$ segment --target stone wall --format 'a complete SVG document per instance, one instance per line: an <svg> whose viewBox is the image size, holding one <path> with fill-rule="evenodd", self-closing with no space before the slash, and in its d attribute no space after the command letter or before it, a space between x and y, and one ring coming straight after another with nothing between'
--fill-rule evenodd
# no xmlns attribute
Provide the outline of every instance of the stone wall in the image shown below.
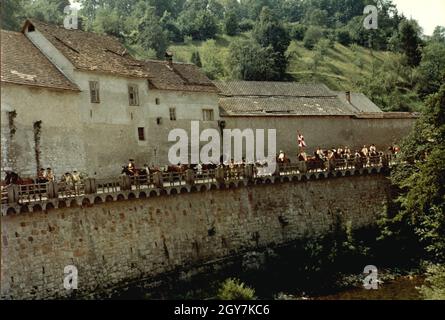
<svg viewBox="0 0 445 320"><path fill-rule="evenodd" d="M333 229L335 221L351 222L354 229L373 225L387 199L389 183L384 175L372 175L328 179L315 181L246 187L232 190L217 190L200 193L108 203L85 208L70 208L10 215L1 217L2 238L1 281L1 299L24 299L66 297L69 293L63 288L64 266L75 265L79 272L79 296L88 295L94 292L107 291L114 287L142 279L148 280L171 271L188 270L219 258L223 264L226 257L245 252L253 251L257 248L278 245L323 234Z"/></svg>
<svg viewBox="0 0 445 320"><path fill-rule="evenodd" d="M391 117L384 118L381 114L374 117L361 118L357 118L346 116L326 116L322 117L310 116L296 117L298 116L290 116L238 117L221 117L227 124L226 129L244 129L249 128L254 129L276 129L277 137L277 151L282 150L290 156L292 161L296 160L299 150L297 142L297 129L305 136L305 140L308 145L307 151L312 154L318 147L326 149L348 146L351 150L360 148L364 145L376 144L378 150L385 150L390 146L399 143L410 132L414 125L416 118L407 114L404 116L389 118Z"/></svg>

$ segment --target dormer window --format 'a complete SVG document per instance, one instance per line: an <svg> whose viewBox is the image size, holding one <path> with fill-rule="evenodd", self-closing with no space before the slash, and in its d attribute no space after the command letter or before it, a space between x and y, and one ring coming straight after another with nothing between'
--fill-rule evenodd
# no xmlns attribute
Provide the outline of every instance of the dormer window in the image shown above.
<svg viewBox="0 0 445 320"><path fill-rule="evenodd" d="M35 29L34 25L30 24L29 25L27 29L28 32L34 32L35 30Z"/></svg>
<svg viewBox="0 0 445 320"><path fill-rule="evenodd" d="M89 82L90 90L90 99L91 103L100 103L99 84L99 82L97 81L91 81Z"/></svg>
<svg viewBox="0 0 445 320"><path fill-rule="evenodd" d="M138 87L137 85L130 85L128 86L129 104L131 106L139 106L139 102Z"/></svg>

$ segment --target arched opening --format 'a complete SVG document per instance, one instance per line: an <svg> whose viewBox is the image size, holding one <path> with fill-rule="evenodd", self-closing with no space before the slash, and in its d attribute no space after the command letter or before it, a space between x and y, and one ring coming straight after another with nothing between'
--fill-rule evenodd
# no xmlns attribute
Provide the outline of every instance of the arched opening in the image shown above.
<svg viewBox="0 0 445 320"><path fill-rule="evenodd" d="M322 173L321 172L318 176L318 178L319 180L324 179L325 179L325 175Z"/></svg>
<svg viewBox="0 0 445 320"><path fill-rule="evenodd" d="M210 188L210 190L217 190L218 189L216 185L214 184L212 184Z"/></svg>
<svg viewBox="0 0 445 320"><path fill-rule="evenodd" d="M70 203L70 207L78 207L78 203L77 200L72 200Z"/></svg>
<svg viewBox="0 0 445 320"><path fill-rule="evenodd" d="M373 168L371 171L372 174L377 174L378 172L377 168Z"/></svg>
<svg viewBox="0 0 445 320"><path fill-rule="evenodd" d="M151 191L149 194L150 197L155 197L159 194L155 191Z"/></svg>
<svg viewBox="0 0 445 320"><path fill-rule="evenodd" d="M53 210L55 208L53 204L51 203L47 203L45 210L48 211Z"/></svg>
<svg viewBox="0 0 445 320"><path fill-rule="evenodd" d="M33 206L33 212L38 212L42 211L42 209L41 205L37 204Z"/></svg>
<svg viewBox="0 0 445 320"><path fill-rule="evenodd" d="M96 197L94 200L94 204L98 204L102 203L102 198L100 197Z"/></svg>
<svg viewBox="0 0 445 320"><path fill-rule="evenodd" d="M343 176L342 172L337 172L336 175L336 177L342 177Z"/></svg>
<svg viewBox="0 0 445 320"><path fill-rule="evenodd" d="M109 195L108 195L105 200L107 202L113 202L114 201L113 196Z"/></svg>
<svg viewBox="0 0 445 320"><path fill-rule="evenodd" d="M316 180L317 178L315 174L313 174L310 176L310 180Z"/></svg>
<svg viewBox="0 0 445 320"><path fill-rule="evenodd" d="M301 177L301 181L305 182L306 180L307 182L307 177L308 176L304 175Z"/></svg>
<svg viewBox="0 0 445 320"><path fill-rule="evenodd" d="M361 170L355 170L354 173L355 176L359 176L361 174L360 171Z"/></svg>
<svg viewBox="0 0 445 320"><path fill-rule="evenodd" d="M229 189L236 189L237 187L238 186L234 183L232 181L229 185Z"/></svg>
<svg viewBox="0 0 445 320"><path fill-rule="evenodd" d="M289 178L287 177L285 177L281 180L285 183L286 183L290 182Z"/></svg>
<svg viewBox="0 0 445 320"><path fill-rule="evenodd" d="M173 188L170 190L170 195L174 195L178 194L178 193L177 189Z"/></svg>
<svg viewBox="0 0 445 320"><path fill-rule="evenodd" d="M164 196L168 195L167 191L164 189L160 191L160 196Z"/></svg>
<svg viewBox="0 0 445 320"><path fill-rule="evenodd" d="M144 192L140 192L139 194L139 198L142 199L143 199L147 198L147 194Z"/></svg>
<svg viewBox="0 0 445 320"><path fill-rule="evenodd" d="M28 213L29 211L29 207L25 205L24 205L20 207L20 213Z"/></svg>
<svg viewBox="0 0 445 320"><path fill-rule="evenodd" d="M11 207L7 209L7 215L11 215L16 213L16 210L13 208Z"/></svg>
<svg viewBox="0 0 445 320"><path fill-rule="evenodd" d="M125 200L125 196L123 194L119 194L117 197L117 201L124 201Z"/></svg>
<svg viewBox="0 0 445 320"><path fill-rule="evenodd" d="M129 193L128 195L128 199L131 200L136 198L136 197L134 193Z"/></svg>
<svg viewBox="0 0 445 320"><path fill-rule="evenodd" d="M90 200L88 198L84 198L82 201L82 207L86 207L90 206Z"/></svg>
<svg viewBox="0 0 445 320"><path fill-rule="evenodd" d="M67 205L65 201L61 201L61 199L58 203L58 208L66 208Z"/></svg>
<svg viewBox="0 0 445 320"><path fill-rule="evenodd" d="M183 187L184 188L181 188L180 192L181 194L185 194L188 193L188 189Z"/></svg>
<svg viewBox="0 0 445 320"><path fill-rule="evenodd" d="M350 171L346 171L345 174L345 176L351 176L351 172Z"/></svg>

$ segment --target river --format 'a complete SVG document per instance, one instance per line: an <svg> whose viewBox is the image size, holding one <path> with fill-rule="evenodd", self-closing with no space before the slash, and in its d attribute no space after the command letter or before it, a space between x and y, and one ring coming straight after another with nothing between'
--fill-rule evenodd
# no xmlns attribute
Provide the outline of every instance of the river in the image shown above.
<svg viewBox="0 0 445 320"><path fill-rule="evenodd" d="M312 298L314 300L421 300L422 298L416 287L420 287L424 281L424 277L418 276L407 276L405 277L401 277L389 282L381 284L377 290L368 290L361 288L349 289L335 294Z"/></svg>

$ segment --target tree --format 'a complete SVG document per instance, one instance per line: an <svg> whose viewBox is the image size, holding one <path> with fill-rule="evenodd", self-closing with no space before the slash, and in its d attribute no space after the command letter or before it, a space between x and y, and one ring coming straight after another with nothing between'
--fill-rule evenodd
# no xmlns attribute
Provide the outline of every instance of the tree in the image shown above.
<svg viewBox="0 0 445 320"><path fill-rule="evenodd" d="M417 82L417 90L420 95L424 97L438 91L439 87L445 82L445 43L437 42L430 42L427 46L423 48L422 59L418 71L419 76Z"/></svg>
<svg viewBox="0 0 445 320"><path fill-rule="evenodd" d="M201 49L201 53L203 69L204 73L212 80L216 79L220 79L224 78L225 74L225 68L221 57L218 53L218 48L215 40L211 39L204 43Z"/></svg>
<svg viewBox="0 0 445 320"><path fill-rule="evenodd" d="M437 42L444 43L445 45L445 27L441 26L437 26L435 29L431 38L432 41Z"/></svg>
<svg viewBox="0 0 445 320"><path fill-rule="evenodd" d="M200 56L199 51L194 51L192 54L191 59L191 63L192 63L199 67L200 69L202 66L202 64Z"/></svg>
<svg viewBox="0 0 445 320"><path fill-rule="evenodd" d="M0 14L1 28L7 30L12 30L16 31L19 30L21 17L23 15L24 11L21 1L15 0L2 0Z"/></svg>
<svg viewBox="0 0 445 320"><path fill-rule="evenodd" d="M224 29L226 34L230 36L233 36L237 34L239 30L239 23L237 14L233 11L230 11L226 13L224 20Z"/></svg>
<svg viewBox="0 0 445 320"><path fill-rule="evenodd" d="M318 42L323 36L323 34L322 30L318 27L310 26L306 32L303 42L304 47L310 50L312 50Z"/></svg>
<svg viewBox="0 0 445 320"><path fill-rule="evenodd" d="M168 46L167 34L162 28L159 21L159 17L155 15L155 11L153 7L148 7L143 17L139 20L138 29L137 42L143 49L147 50L151 49L155 50L157 58L163 58L165 54L166 50Z"/></svg>
<svg viewBox="0 0 445 320"><path fill-rule="evenodd" d="M290 43L290 39L287 31L282 24L275 15L268 7L264 7L260 15L260 18L255 27L253 31L253 37L262 47L266 47L271 46L275 52L284 53L287 49Z"/></svg>
<svg viewBox="0 0 445 320"><path fill-rule="evenodd" d="M338 31L337 32L336 37L338 42L343 45L345 46L349 46L351 43L351 37L349 31L346 29L342 29Z"/></svg>
<svg viewBox="0 0 445 320"><path fill-rule="evenodd" d="M28 17L32 17L45 22L56 24L62 24L65 16L64 9L65 7L70 5L69 0L34 0L36 1L29 2L24 5L25 12Z"/></svg>
<svg viewBox="0 0 445 320"><path fill-rule="evenodd" d="M166 32L168 39L172 42L182 42L184 41L184 37L181 31L173 17L171 13L167 11L165 11L161 19L160 18L160 22L162 29Z"/></svg>
<svg viewBox="0 0 445 320"><path fill-rule="evenodd" d="M406 161L394 168L391 176L394 186L398 187L399 195L393 207L394 212L384 222L384 235L398 245L400 249L419 255L416 259L425 258L434 262L445 262L445 126L445 85L441 86L439 92L429 97L426 104L426 108L422 116L411 133L402 144L401 160Z"/></svg>
<svg viewBox="0 0 445 320"><path fill-rule="evenodd" d="M415 67L419 65L421 60L421 52L420 48L421 44L421 40L418 33L419 32L413 22L405 20L400 23L399 29L400 43L402 52L404 53L407 59L407 64L412 67Z"/></svg>
<svg viewBox="0 0 445 320"><path fill-rule="evenodd" d="M307 20L309 24L323 27L327 26L328 22L328 13L326 10L314 9L309 14L306 20Z"/></svg>
<svg viewBox="0 0 445 320"><path fill-rule="evenodd" d="M280 75L275 68L275 56L276 54L271 47L264 48L254 41L250 40L239 40L232 43L229 48L229 54L227 62L232 78L251 81L261 81L276 80L280 78Z"/></svg>
<svg viewBox="0 0 445 320"><path fill-rule="evenodd" d="M287 68L288 60L285 54L290 42L290 38L287 31L275 15L268 7L264 7L260 15L260 18L253 31L253 38L264 48L270 48L273 50L275 63L275 70L279 76L278 79L283 79Z"/></svg>

